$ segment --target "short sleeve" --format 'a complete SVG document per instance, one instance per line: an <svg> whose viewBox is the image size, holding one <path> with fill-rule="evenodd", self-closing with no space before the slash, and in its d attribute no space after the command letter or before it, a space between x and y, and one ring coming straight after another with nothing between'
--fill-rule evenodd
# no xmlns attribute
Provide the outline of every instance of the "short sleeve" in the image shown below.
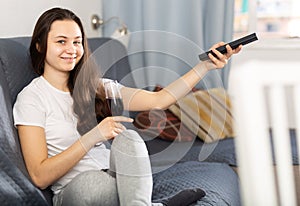
<svg viewBox="0 0 300 206"><path fill-rule="evenodd" d="M106 78L102 78L101 81L102 81L102 85L103 85L107 82L111 82L116 81L111 79ZM117 84L119 88L120 89L121 89L125 86L124 85L118 82L118 84Z"/></svg>
<svg viewBox="0 0 300 206"><path fill-rule="evenodd" d="M45 128L46 120L46 113L45 108L42 103L41 99L36 96L36 95L24 92L25 93L20 93L17 98L16 102L13 108L14 126L20 125L37 126Z"/></svg>

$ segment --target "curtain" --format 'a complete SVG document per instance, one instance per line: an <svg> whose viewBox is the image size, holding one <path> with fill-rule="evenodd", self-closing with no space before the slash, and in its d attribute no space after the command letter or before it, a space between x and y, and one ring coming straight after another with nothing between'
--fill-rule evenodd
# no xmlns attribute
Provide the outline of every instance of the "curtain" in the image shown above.
<svg viewBox="0 0 300 206"><path fill-rule="evenodd" d="M191 0L187 1L181 0L103 0L103 18L107 19L113 16L119 16L126 24L130 32L130 39L128 47L129 58L132 69L132 73L138 87L149 87L157 85L165 86L189 70L199 61L198 55L208 49L214 44L220 41L228 42L232 40L233 32L234 0ZM204 88L221 87L227 87L230 67L226 65L225 69L210 71L199 84L198 87ZM110 22L103 27L103 36L110 36L117 27L116 23Z"/></svg>

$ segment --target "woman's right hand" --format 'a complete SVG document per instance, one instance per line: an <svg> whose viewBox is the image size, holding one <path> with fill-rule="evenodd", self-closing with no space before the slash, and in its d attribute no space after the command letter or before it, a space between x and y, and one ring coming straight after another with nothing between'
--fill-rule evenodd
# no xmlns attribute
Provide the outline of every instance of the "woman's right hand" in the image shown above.
<svg viewBox="0 0 300 206"><path fill-rule="evenodd" d="M232 49L228 43L226 46L227 52L224 54L223 54L216 49L219 47L225 45L225 43L223 42L219 42L211 47L210 50L217 56L212 55L212 53L209 53L208 55L210 59L210 61L206 61L206 65L208 68L208 70L215 69L219 69L225 67L228 62L228 61L233 54L236 54L240 52L242 48L242 45L235 49Z"/></svg>
<svg viewBox="0 0 300 206"><path fill-rule="evenodd" d="M111 117L107 117L102 120L97 126L102 136L107 140L112 139L119 134L125 130L126 130L125 126L120 123L123 122L133 122L133 120L134 119L123 116L113 116Z"/></svg>

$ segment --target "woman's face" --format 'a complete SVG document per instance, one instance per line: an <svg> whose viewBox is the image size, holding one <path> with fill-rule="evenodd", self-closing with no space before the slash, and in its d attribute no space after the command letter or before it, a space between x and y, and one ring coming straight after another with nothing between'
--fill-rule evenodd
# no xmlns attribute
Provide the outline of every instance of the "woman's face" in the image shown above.
<svg viewBox="0 0 300 206"><path fill-rule="evenodd" d="M84 51L82 43L82 34L80 28L77 23L71 20L57 20L52 23L49 33L48 32L47 49L45 63L45 72L52 72L50 71L68 73L73 70L77 63L79 62L83 55Z"/></svg>

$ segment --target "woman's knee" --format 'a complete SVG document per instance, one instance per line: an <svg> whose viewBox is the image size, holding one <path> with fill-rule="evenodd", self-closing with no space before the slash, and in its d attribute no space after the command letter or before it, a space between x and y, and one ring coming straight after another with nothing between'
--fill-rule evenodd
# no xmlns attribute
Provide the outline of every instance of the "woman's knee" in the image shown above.
<svg viewBox="0 0 300 206"><path fill-rule="evenodd" d="M147 148L144 142L137 132L130 130L125 130L122 134L117 136L114 140L111 148L110 165L110 169L118 174L129 176L146 176L151 175L151 168L149 156Z"/></svg>
<svg viewBox="0 0 300 206"><path fill-rule="evenodd" d="M125 155L133 155L144 156L148 156L148 151L144 141L140 135L135 131L133 130L125 130L113 140L112 148L111 148L113 153L115 152L119 152Z"/></svg>
<svg viewBox="0 0 300 206"><path fill-rule="evenodd" d="M128 130L124 130L119 136L121 137L125 137L128 139L126 140L133 141L139 143L144 143L144 141L140 135L135 131L130 129L126 129Z"/></svg>

